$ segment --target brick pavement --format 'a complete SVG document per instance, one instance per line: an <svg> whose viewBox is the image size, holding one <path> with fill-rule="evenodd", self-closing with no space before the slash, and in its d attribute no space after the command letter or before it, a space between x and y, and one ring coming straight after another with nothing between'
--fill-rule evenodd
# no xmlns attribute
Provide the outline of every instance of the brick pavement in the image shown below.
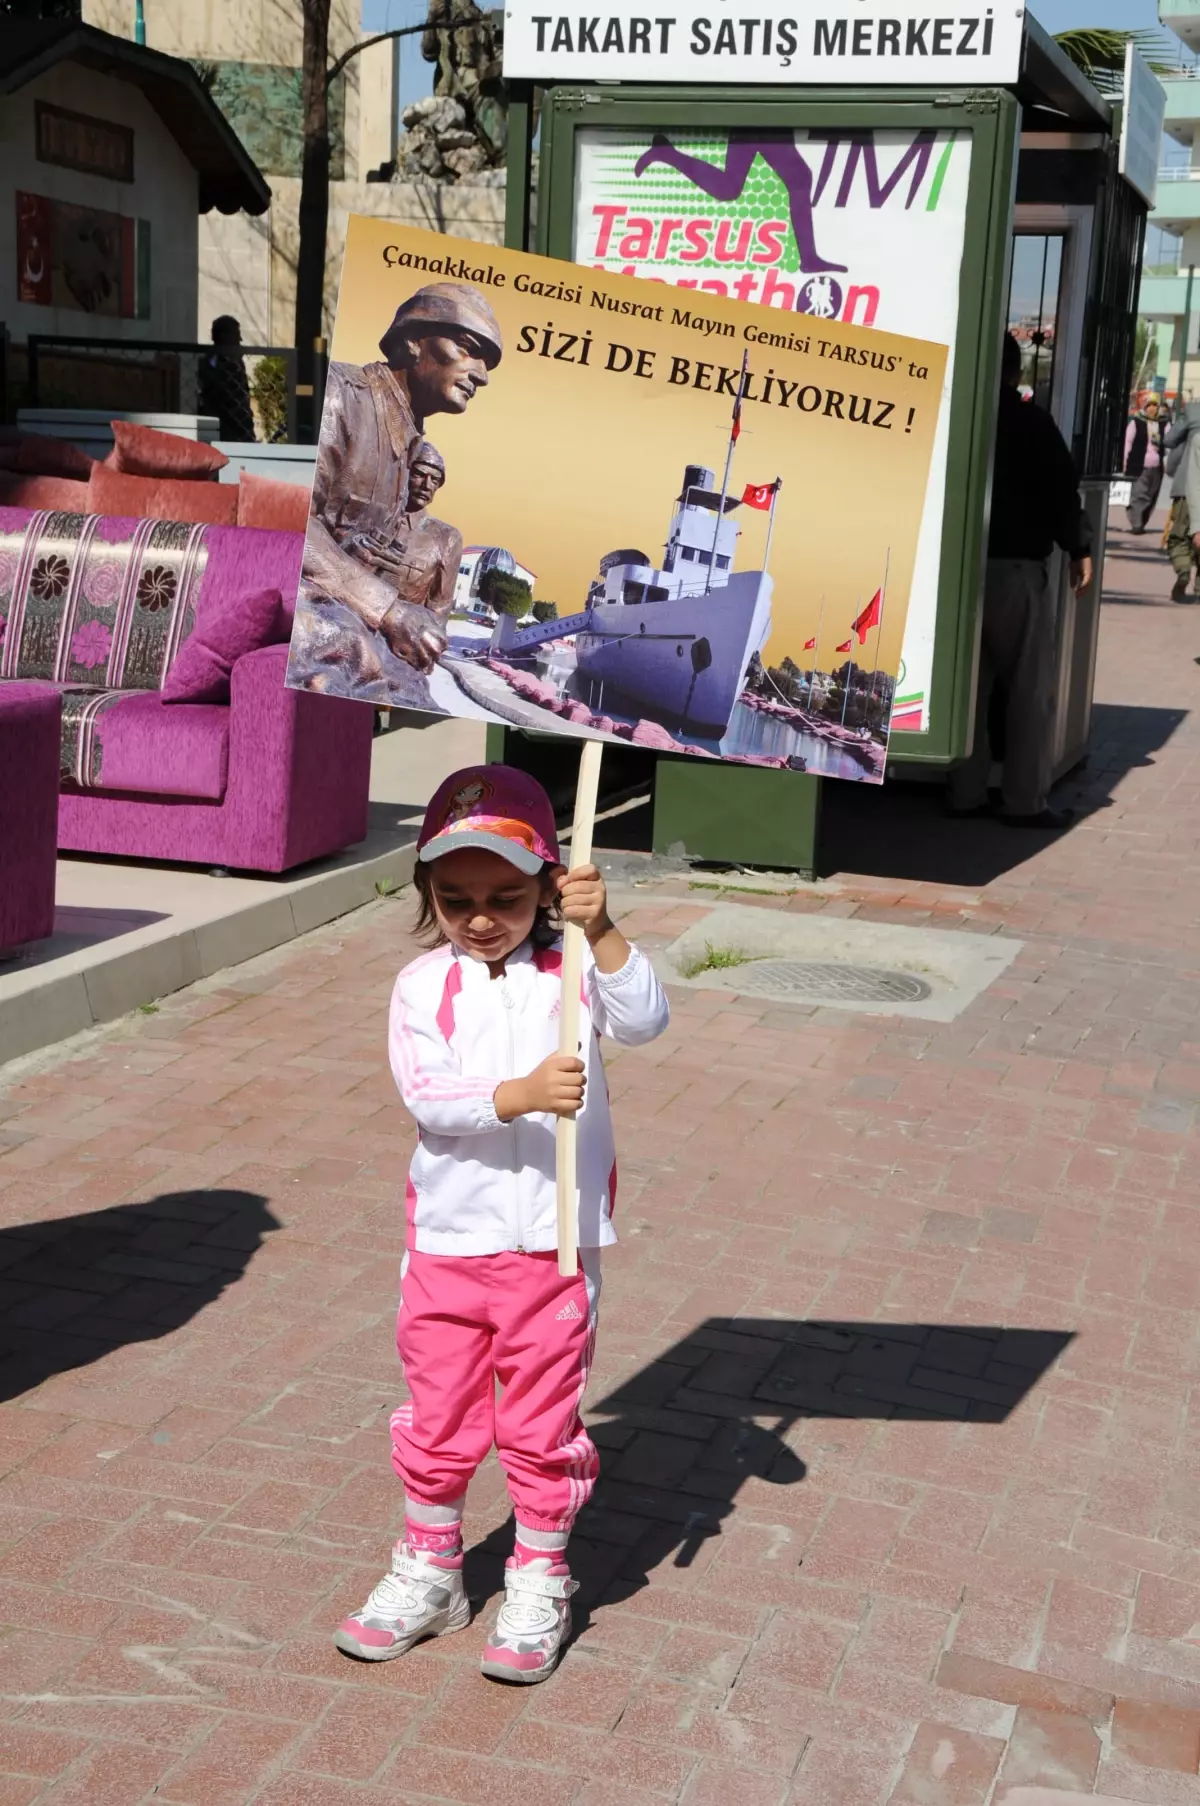
<svg viewBox="0 0 1200 1806"><path fill-rule="evenodd" d="M605 1471L578 1543L584 1629L557 1677L528 1692L491 1687L474 1672L508 1534L499 1470L485 1467L471 1496L469 1585L483 1616L463 1635L376 1668L339 1658L328 1633L377 1577L398 1512L385 1428L398 1391L390 1336L401 1225L399 1180L413 1135L383 1066L382 1010L406 943L404 902L387 901L0 1082L0 1290L10 1354L0 1415L0 1806L398 1806L425 1800L531 1806L1067 1806L1081 1798L1200 1806L1200 1425L1191 1401L1200 1366L1197 1103L1200 1098L1200 736L1194 722L1200 611L1152 606L1162 566L1129 559L1104 619L1095 756L1074 788L1088 813L1071 835L1048 845L985 823L946 827L930 799L839 794L829 822L845 871L777 905L1021 936L1026 945L1006 976L950 1025L797 1010L711 991L680 990L670 1036L610 1064L623 1159L622 1244L610 1257L591 1410ZM653 948L709 904L710 894L654 883L628 922Z"/></svg>

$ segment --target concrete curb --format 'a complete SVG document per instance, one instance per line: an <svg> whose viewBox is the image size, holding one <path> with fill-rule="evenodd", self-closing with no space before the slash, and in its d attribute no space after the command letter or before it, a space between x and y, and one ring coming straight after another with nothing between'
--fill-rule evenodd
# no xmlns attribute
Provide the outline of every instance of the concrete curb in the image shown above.
<svg viewBox="0 0 1200 1806"><path fill-rule="evenodd" d="M323 870L294 880L280 879L278 894L240 905L213 919L197 922L168 919L46 964L8 971L0 965L0 1065L153 1002L192 983L278 947L375 899L379 882L399 887L412 877L416 830L398 846L393 836L376 833Z"/></svg>

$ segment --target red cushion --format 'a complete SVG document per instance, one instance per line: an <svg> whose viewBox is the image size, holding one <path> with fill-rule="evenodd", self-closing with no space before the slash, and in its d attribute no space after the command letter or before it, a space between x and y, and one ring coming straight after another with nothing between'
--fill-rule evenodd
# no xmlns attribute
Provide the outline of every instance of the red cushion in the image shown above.
<svg viewBox="0 0 1200 1806"><path fill-rule="evenodd" d="M94 459L69 440L50 436L23 433L16 429L0 429L0 468L32 475L65 477L87 481Z"/></svg>
<svg viewBox="0 0 1200 1806"><path fill-rule="evenodd" d="M269 529L280 529L304 533L307 529L311 498L311 483L297 484L255 475L243 469L239 477L239 498L237 520L238 525Z"/></svg>
<svg viewBox="0 0 1200 1806"><path fill-rule="evenodd" d="M28 475L17 473L0 473L0 506L78 513L88 513L91 508L89 483L56 476Z"/></svg>
<svg viewBox="0 0 1200 1806"><path fill-rule="evenodd" d="M189 479L212 479L228 462L227 456L212 445L131 422L115 420L111 423L115 446L104 462L111 469L132 475Z"/></svg>
<svg viewBox="0 0 1200 1806"><path fill-rule="evenodd" d="M128 475L98 462L93 468L87 490L89 511L96 514L232 525L236 524L239 491L236 485Z"/></svg>

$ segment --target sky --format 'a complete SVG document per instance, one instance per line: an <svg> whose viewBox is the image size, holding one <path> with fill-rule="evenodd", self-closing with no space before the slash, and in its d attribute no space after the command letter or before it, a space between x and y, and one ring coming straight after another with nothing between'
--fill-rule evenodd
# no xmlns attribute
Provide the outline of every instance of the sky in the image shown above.
<svg viewBox="0 0 1200 1806"><path fill-rule="evenodd" d="M362 19L365 32L379 32L422 22L428 13L427 0L363 0ZM401 76L401 108L432 93L433 66L424 62L420 53L420 37L415 37L400 40Z"/></svg>
<svg viewBox="0 0 1200 1806"><path fill-rule="evenodd" d="M1051 33L1086 26L1122 29L1160 29L1155 0L1089 0L1085 5L1076 0L1038 0L1030 9L1036 18Z"/></svg>
<svg viewBox="0 0 1200 1806"><path fill-rule="evenodd" d="M1069 0L1039 0L1031 9L1046 29L1055 32L1077 26L1090 25L1127 29L1158 27L1158 18L1155 0ZM369 30L384 30L420 20L427 9L421 0L363 0L363 27Z"/></svg>

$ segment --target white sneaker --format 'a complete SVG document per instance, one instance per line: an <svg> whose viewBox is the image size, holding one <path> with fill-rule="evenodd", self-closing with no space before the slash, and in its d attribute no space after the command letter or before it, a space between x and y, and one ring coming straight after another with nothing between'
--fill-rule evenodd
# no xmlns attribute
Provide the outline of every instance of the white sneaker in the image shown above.
<svg viewBox="0 0 1200 1806"><path fill-rule="evenodd" d="M394 1545L391 1569L379 1582L360 1611L342 1621L334 1635L335 1645L343 1652L365 1660L386 1660L407 1652L416 1642L465 1628L470 1622L470 1607L464 1588L461 1567L440 1566L436 1558L422 1553L411 1554L403 1540Z"/></svg>
<svg viewBox="0 0 1200 1806"><path fill-rule="evenodd" d="M524 1684L537 1683L547 1678L557 1665L571 1630L570 1597L579 1587L566 1571L557 1575L544 1571L541 1565L517 1565L510 1559L506 1566L505 1599L482 1657L481 1672L491 1678Z"/></svg>

